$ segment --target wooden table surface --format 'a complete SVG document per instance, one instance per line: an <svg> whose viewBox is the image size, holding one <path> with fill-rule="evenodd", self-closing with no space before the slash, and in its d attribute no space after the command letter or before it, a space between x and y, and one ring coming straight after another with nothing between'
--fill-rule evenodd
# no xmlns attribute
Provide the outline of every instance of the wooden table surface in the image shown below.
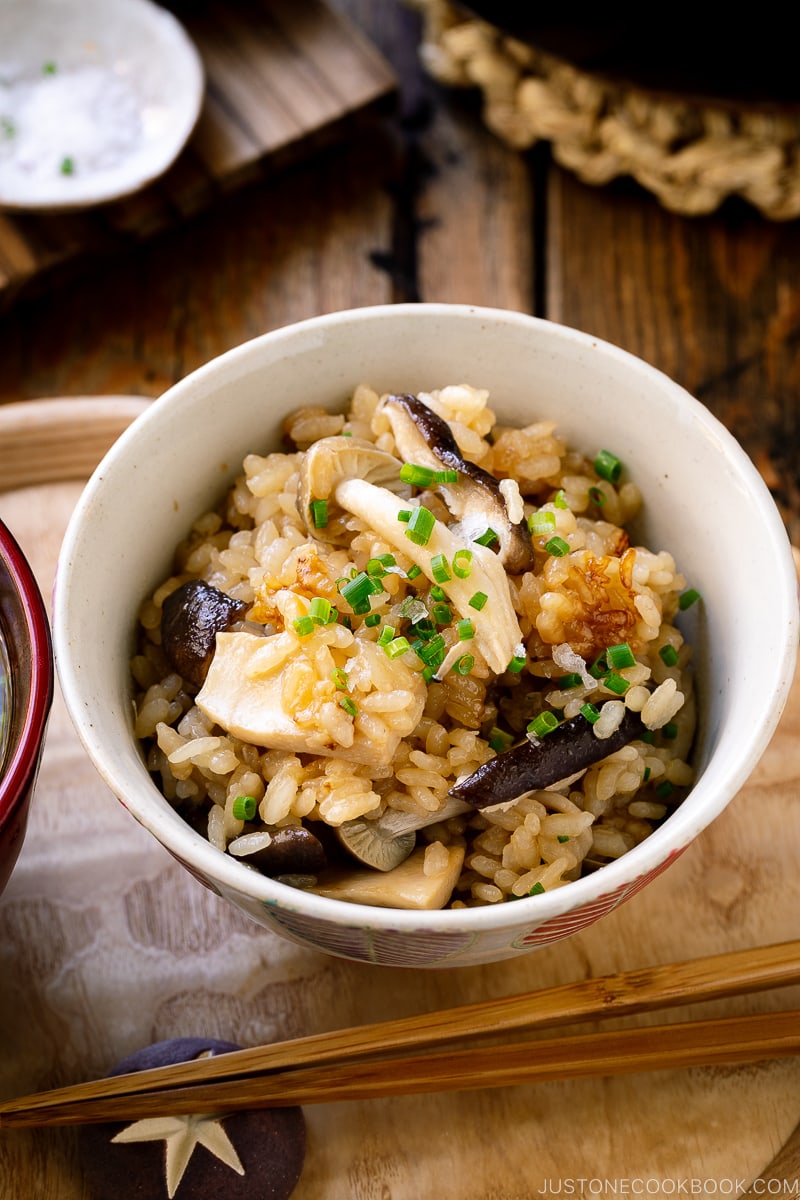
<svg viewBox="0 0 800 1200"><path fill-rule="evenodd" d="M122 394L152 397L223 350L286 323L342 308L410 300L478 303L529 312L589 331L645 358L705 402L742 442L773 491L795 545L800 543L800 222L771 224L737 201L712 216L690 219L667 213L648 193L625 181L594 190L553 164L545 145L520 155L484 130L474 96L446 91L425 78L417 63L418 18L396 0L335 0L381 49L403 84L395 113L373 115L354 136L271 179L249 185L183 225L11 307L0 319L0 404L44 397ZM531 1173L525 1137L554 1111L568 1125L574 1100L592 1125L598 1175L622 1180L648 1166L634 1147L648 1141L654 1194L670 1194L670 1179L719 1177L720 1161L752 1182L800 1118L800 1075L794 1063L770 1071L708 1076L707 1085L725 1094L720 1108L700 1076L675 1084L670 1105L659 1082L540 1088L451 1099L451 1110L382 1104L315 1114L309 1164L296 1196L390 1200L427 1195L485 1200L520 1200L588 1172L566 1133L537 1148L543 1172ZM223 1012L205 1025L217 986L210 978L202 989L181 959L179 1021L124 1015L118 1030L90 1030L94 1054L70 1046L70 1014L79 1011L81 996L70 991L60 1027L48 1024L49 1072L36 1065L33 1032L14 1071L15 1044L0 1032L8 1092L78 1079L131 1051L142 1032L205 1033L247 1042L437 1006L681 956L797 936L796 901L792 912L749 892L732 865L717 865L707 896L702 878L713 841L701 839L674 869L676 881L699 888L697 924L683 938L643 897L585 933L513 964L420 975L335 962L254 934L185 875L176 887L196 928L193 945L204 954L215 938L203 928L229 929L239 948ZM24 1154L0 1137L0 1197L86 1198L69 1141L43 1134L26 1136ZM762 772L753 795L778 819L798 794L797 693L793 717L780 748L782 766ZM14 955L0 976L0 1010L25 1001ZM183 955L144 905L127 913L163 949ZM63 953L80 956L88 931L70 926L69 909L58 914ZM353 1121L364 1123L360 1150L350 1160L334 1146L355 1137ZM147 869L149 903L158 898L164 859ZM24 960L30 987L47 967L32 950ZM403 1151L394 1156L385 1136L396 1118L407 1125L392 1134ZM0 925L10 923L13 894L0 902ZM423 1115L444 1113L443 1128L430 1130ZM297 990L320 987L317 1004ZM102 989L101 971L82 975ZM463 1150L470 1180L457 1165ZM762 888L771 865L760 862ZM502 1153L503 1128L511 1165Z"/></svg>

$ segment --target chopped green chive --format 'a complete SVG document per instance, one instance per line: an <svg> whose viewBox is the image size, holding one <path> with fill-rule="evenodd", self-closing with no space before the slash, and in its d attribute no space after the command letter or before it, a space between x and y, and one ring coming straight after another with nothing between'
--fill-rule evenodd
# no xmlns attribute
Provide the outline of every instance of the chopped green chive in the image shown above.
<svg viewBox="0 0 800 1200"><path fill-rule="evenodd" d="M679 657L678 652L675 647L670 644L666 644L659 649L659 656L667 667L671 667L677 664Z"/></svg>
<svg viewBox="0 0 800 1200"><path fill-rule="evenodd" d="M438 585L433 585L430 590L431 599L440 602L446 601L447 597L445 591Z"/></svg>
<svg viewBox="0 0 800 1200"><path fill-rule="evenodd" d="M645 768L643 775L643 782L648 782L650 778L651 774L651 769L649 766Z"/></svg>
<svg viewBox="0 0 800 1200"><path fill-rule="evenodd" d="M605 654L600 654L589 667L588 671L591 676L596 679L600 679L608 671L608 665L605 658Z"/></svg>
<svg viewBox="0 0 800 1200"><path fill-rule="evenodd" d="M439 484L454 483L458 482L459 476L459 471L452 469L443 469L434 473L434 482Z"/></svg>
<svg viewBox="0 0 800 1200"><path fill-rule="evenodd" d="M488 600L488 595L481 591L477 591L470 599L468 602L469 606L478 611L482 611Z"/></svg>
<svg viewBox="0 0 800 1200"><path fill-rule="evenodd" d="M618 481L622 470L622 464L620 459L613 453L604 449L599 452L594 462L594 467L598 476L614 484Z"/></svg>
<svg viewBox="0 0 800 1200"><path fill-rule="evenodd" d="M565 493L563 489L559 489L553 498L552 503L560 509L568 509L568 502L567 504Z"/></svg>
<svg viewBox="0 0 800 1200"><path fill-rule="evenodd" d="M497 534L490 526L480 537L473 539L476 543L487 547L492 545L499 540Z"/></svg>
<svg viewBox="0 0 800 1200"><path fill-rule="evenodd" d="M447 603L438 603L434 605L432 614L435 622L439 625L444 625L449 624L452 620L452 611Z"/></svg>
<svg viewBox="0 0 800 1200"><path fill-rule="evenodd" d="M395 635L395 629L393 626L386 624L382 628L378 638L378 644L382 646L388 645L393 639Z"/></svg>
<svg viewBox="0 0 800 1200"><path fill-rule="evenodd" d="M240 795L234 799L232 807L232 815L237 820L248 821L252 820L255 815L257 808L257 800L251 795Z"/></svg>
<svg viewBox="0 0 800 1200"><path fill-rule="evenodd" d="M548 540L545 545L545 549L547 553L555 557L562 557L569 553L570 548L568 543L560 536L556 535Z"/></svg>
<svg viewBox="0 0 800 1200"><path fill-rule="evenodd" d="M606 501L606 497L601 488L595 486L589 487L589 498L599 507L605 506Z"/></svg>
<svg viewBox="0 0 800 1200"><path fill-rule="evenodd" d="M421 465L410 463L406 463L401 467L400 474L400 480L405 483L424 488L430 486L434 479L435 475L434 470Z"/></svg>
<svg viewBox="0 0 800 1200"><path fill-rule="evenodd" d="M369 612L369 597L383 591L381 584L369 576L365 572L361 572L339 589L341 595L352 608L354 612L360 614Z"/></svg>
<svg viewBox="0 0 800 1200"><path fill-rule="evenodd" d="M640 740L648 745L652 745L654 742L654 737L653 732L649 730L644 730L640 735Z"/></svg>
<svg viewBox="0 0 800 1200"><path fill-rule="evenodd" d="M622 695L629 689L630 685L629 681L617 673L610 671L603 677L602 681L606 688L617 695Z"/></svg>
<svg viewBox="0 0 800 1200"><path fill-rule="evenodd" d="M512 735L495 726L491 729L488 741L489 746L497 753L501 753L510 747L513 743L514 739Z"/></svg>
<svg viewBox="0 0 800 1200"><path fill-rule="evenodd" d="M581 706L580 712L588 722L592 725L596 723L600 716L600 710L593 704L588 702Z"/></svg>
<svg viewBox="0 0 800 1200"><path fill-rule="evenodd" d="M304 637L309 635L314 631L315 623L310 616L304 616L293 620L293 626L299 637Z"/></svg>
<svg viewBox="0 0 800 1200"><path fill-rule="evenodd" d="M434 578L439 584L444 583L452 579L452 576L446 558L443 554L435 554L431 560L431 570Z"/></svg>
<svg viewBox="0 0 800 1200"><path fill-rule="evenodd" d="M541 882L536 882L530 890L528 895L531 896L542 894L545 892L545 888Z"/></svg>
<svg viewBox="0 0 800 1200"><path fill-rule="evenodd" d="M43 64L42 69L42 73L46 75L54 75L57 71L57 66L55 62L51 61L48 61Z"/></svg>
<svg viewBox="0 0 800 1200"><path fill-rule="evenodd" d="M327 526L328 522L328 503L326 499L315 499L311 501L309 508L313 524L315 528L323 528Z"/></svg>
<svg viewBox="0 0 800 1200"><path fill-rule="evenodd" d="M334 684L338 690L348 690L348 674L341 668L333 668L331 674Z"/></svg>
<svg viewBox="0 0 800 1200"><path fill-rule="evenodd" d="M559 720L554 713L547 711L543 711L536 716L527 726L527 732L537 737L542 737L553 731L560 724Z"/></svg>
<svg viewBox="0 0 800 1200"><path fill-rule="evenodd" d="M326 598L320 597L314 597L311 601L309 608L309 615L315 624L324 624L328 623L332 606Z"/></svg>
<svg viewBox="0 0 800 1200"><path fill-rule="evenodd" d="M368 627L373 627L379 624L381 619L379 612L370 612L365 616L364 625Z"/></svg>
<svg viewBox="0 0 800 1200"><path fill-rule="evenodd" d="M658 784L655 790L660 799L666 799L671 795L674 790L674 785L669 780L665 780Z"/></svg>
<svg viewBox="0 0 800 1200"><path fill-rule="evenodd" d="M562 844L569 842L570 839L569 835L557 835L557 841Z"/></svg>
<svg viewBox="0 0 800 1200"><path fill-rule="evenodd" d="M555 530L556 524L555 514L548 510L538 510L530 515L527 522L529 531L532 536L549 536Z"/></svg>
<svg viewBox="0 0 800 1200"><path fill-rule="evenodd" d="M420 659L427 665L438 667L444 659L446 651L446 645L443 637L437 634L431 640L419 647L416 651Z"/></svg>
<svg viewBox="0 0 800 1200"><path fill-rule="evenodd" d="M372 558L368 560L366 567L366 572L370 577L379 579L384 577L387 573L385 564L378 558Z"/></svg>
<svg viewBox="0 0 800 1200"><path fill-rule="evenodd" d="M453 670L458 674L462 676L468 675L474 666L475 659L473 655L469 654L465 654L458 659L453 666Z"/></svg>
<svg viewBox="0 0 800 1200"><path fill-rule="evenodd" d="M398 511L397 518L399 522L406 523L410 521L412 514L412 509L402 509Z"/></svg>
<svg viewBox="0 0 800 1200"><path fill-rule="evenodd" d="M636 660L629 644L626 642L607 647L606 656L609 666L617 670L631 667L636 665Z"/></svg>
<svg viewBox="0 0 800 1200"><path fill-rule="evenodd" d="M453 572L458 578L465 579L471 574L471 568L472 552L465 548L457 550L453 557L452 566Z"/></svg>
<svg viewBox="0 0 800 1200"><path fill-rule="evenodd" d="M0 128L6 138L10 138L14 137L16 130L14 123L10 118L2 117L0 120Z"/></svg>
<svg viewBox="0 0 800 1200"><path fill-rule="evenodd" d="M412 581L418 577L421 573L421 569L415 562L409 569L407 573L407 580Z"/></svg>
<svg viewBox="0 0 800 1200"><path fill-rule="evenodd" d="M558 682L559 689L564 691L581 685L582 681L581 675L577 673L570 673L560 678Z"/></svg>
<svg viewBox="0 0 800 1200"><path fill-rule="evenodd" d="M431 665L425 665L421 671L421 675L424 681L428 683L435 677L435 668Z"/></svg>
<svg viewBox="0 0 800 1200"><path fill-rule="evenodd" d="M331 606L330 612L326 623L335 623L338 619L339 614L338 610L335 606Z"/></svg>
<svg viewBox="0 0 800 1200"><path fill-rule="evenodd" d="M696 601L700 599L700 593L691 587L681 594L679 598L679 607L681 611L684 611L693 605Z"/></svg>
<svg viewBox="0 0 800 1200"><path fill-rule="evenodd" d="M473 621L467 617L457 622L457 629L460 642L461 641L472 639L475 635L475 629Z"/></svg>
<svg viewBox="0 0 800 1200"><path fill-rule="evenodd" d="M74 160L70 157L64 157L61 162L60 167L60 172L66 176L70 176L74 174L75 166Z"/></svg>
<svg viewBox="0 0 800 1200"><path fill-rule="evenodd" d="M341 436L346 437L351 437L353 436L352 431L353 430L343 429L341 432Z"/></svg>
<svg viewBox="0 0 800 1200"><path fill-rule="evenodd" d="M516 674L521 672L526 664L526 657L517 655L513 657L507 666L506 670L511 673Z"/></svg>
<svg viewBox="0 0 800 1200"><path fill-rule="evenodd" d="M401 636L396 638L384 645L384 650L388 657L392 660L406 653L411 648L408 641L405 637Z"/></svg>
<svg viewBox="0 0 800 1200"><path fill-rule="evenodd" d="M358 713L358 707L354 701L350 696L341 696L338 702L340 706L346 713L352 717L355 717Z"/></svg>
<svg viewBox="0 0 800 1200"><path fill-rule="evenodd" d="M676 738L678 733L678 725L674 722L668 722L661 728L662 735L667 739L672 740Z"/></svg>
<svg viewBox="0 0 800 1200"><path fill-rule="evenodd" d="M423 546L428 544L435 525L435 519L433 513L423 506L418 506L411 514L405 534L411 541L418 545Z"/></svg>

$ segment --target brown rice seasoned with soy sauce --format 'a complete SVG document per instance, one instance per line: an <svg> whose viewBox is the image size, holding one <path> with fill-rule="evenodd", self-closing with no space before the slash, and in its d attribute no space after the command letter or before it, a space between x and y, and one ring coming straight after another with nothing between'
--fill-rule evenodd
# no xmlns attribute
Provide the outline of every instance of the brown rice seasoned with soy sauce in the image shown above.
<svg viewBox="0 0 800 1200"><path fill-rule="evenodd" d="M368 903L411 907L491 905L561 886L630 850L670 814L693 780L688 760L695 725L690 650L674 621L691 592L668 551L632 546L625 528L641 508L641 492L614 455L591 446L588 455L566 445L552 419L516 429L497 424L485 391L460 384L414 397L383 397L360 385L342 416L308 407L285 421L286 452L247 455L242 473L217 509L198 517L175 556L174 572L141 607L138 652L134 659L136 727L150 770L169 801L222 852L293 885ZM584 715L601 743L632 710L642 717L638 736L566 781L528 791L512 802L437 819L452 787L507 748L546 739L550 728ZM199 579L235 603L212 642L213 658L192 681L162 640L162 607L180 587ZM412 858L389 873L362 866L340 849L334 832L352 821L369 823L397 813L420 825ZM303 827L320 838L329 866L263 866L283 830ZM413 862L423 883L449 879L445 891L391 890L392 877ZM429 439L445 421L465 471Z"/></svg>

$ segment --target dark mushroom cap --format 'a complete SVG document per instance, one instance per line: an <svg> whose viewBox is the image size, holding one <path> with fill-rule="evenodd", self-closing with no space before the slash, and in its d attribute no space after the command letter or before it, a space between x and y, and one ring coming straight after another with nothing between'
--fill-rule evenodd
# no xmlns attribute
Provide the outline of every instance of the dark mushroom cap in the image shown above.
<svg viewBox="0 0 800 1200"><path fill-rule="evenodd" d="M242 601L232 597L201 579L192 579L181 585L166 598L162 607L161 629L162 647L173 668L187 681L198 686L203 683L214 653L217 633L229 628L238 621L244 619L248 606Z"/></svg>
<svg viewBox="0 0 800 1200"><path fill-rule="evenodd" d="M299 875L304 876L316 876L327 864L327 856L321 841L309 830L301 826L288 826L271 831L271 844L251 855L248 855L240 860L257 868L263 874L271 877Z"/></svg>
<svg viewBox="0 0 800 1200"><path fill-rule="evenodd" d="M303 1168L306 1144L304 1115L300 1107L289 1106L231 1113L217 1117L195 1118L223 1144L228 1142L236 1156L238 1168L220 1158L206 1142L195 1139L174 1194L179 1200L288 1200L295 1189ZM180 1122L185 1122L184 1138L192 1139L193 1122L188 1118L165 1118L163 1139L151 1125L137 1136L136 1122L91 1124L81 1127L80 1148L87 1192L95 1200L168 1200L167 1134L180 1135ZM120 1061L108 1074L117 1075L180 1063L240 1049L236 1044L211 1038L181 1037L152 1044Z"/></svg>
<svg viewBox="0 0 800 1200"><path fill-rule="evenodd" d="M400 454L407 460L423 465L459 471L458 483L438 485L449 508L461 521L472 513L485 516L499 538L499 557L510 574L520 574L533 565L532 541L525 522L511 522L498 479L473 462L464 459L447 422L415 396L408 394L386 396L382 406L390 420Z"/></svg>
<svg viewBox="0 0 800 1200"><path fill-rule="evenodd" d="M580 714L562 723L540 740L532 741L528 739L490 759L469 776L451 788L449 794L478 808L485 808L515 799L530 791L542 789L571 776L608 756L641 735L645 728L638 713L627 709L617 730L605 739L597 737L590 722Z"/></svg>

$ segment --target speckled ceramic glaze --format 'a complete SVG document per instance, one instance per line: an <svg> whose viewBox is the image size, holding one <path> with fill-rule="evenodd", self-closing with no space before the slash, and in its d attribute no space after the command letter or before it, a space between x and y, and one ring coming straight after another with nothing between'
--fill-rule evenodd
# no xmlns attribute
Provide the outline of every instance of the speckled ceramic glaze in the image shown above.
<svg viewBox="0 0 800 1200"><path fill-rule="evenodd" d="M0 789L0 893L4 889L23 844L31 798L36 781L53 694L54 678L49 625L42 597L30 567L14 537L0 521L0 634L6 645L11 687L10 717L6 733L0 743Z"/></svg>
<svg viewBox="0 0 800 1200"><path fill-rule="evenodd" d="M764 751L784 705L794 669L798 634L796 583L792 559L782 521L759 474L734 439L706 409L666 376L626 353L584 333L516 313L441 304L368 308L321 317L265 335L221 356L171 389L124 434L94 474L74 514L61 553L55 599L56 660L69 713L97 769L131 813L196 877L267 927L305 945L348 958L397 966L438 967L486 962L521 954L582 929L630 898L670 864L731 800ZM611 445L645 495L645 516L633 539L671 552L704 601L686 613L685 632L696 647L700 719L695 755L697 784L676 812L644 842L610 865L560 889L497 907L422 913L350 905L288 888L255 873L214 849L179 818L152 783L133 737L128 666L139 602L169 571L173 549L195 517L221 495L247 452L278 448L282 419L293 408L316 403L340 410L359 381L379 390L418 391L464 382L489 389L500 422L520 425L551 416L570 443L590 454Z"/></svg>

